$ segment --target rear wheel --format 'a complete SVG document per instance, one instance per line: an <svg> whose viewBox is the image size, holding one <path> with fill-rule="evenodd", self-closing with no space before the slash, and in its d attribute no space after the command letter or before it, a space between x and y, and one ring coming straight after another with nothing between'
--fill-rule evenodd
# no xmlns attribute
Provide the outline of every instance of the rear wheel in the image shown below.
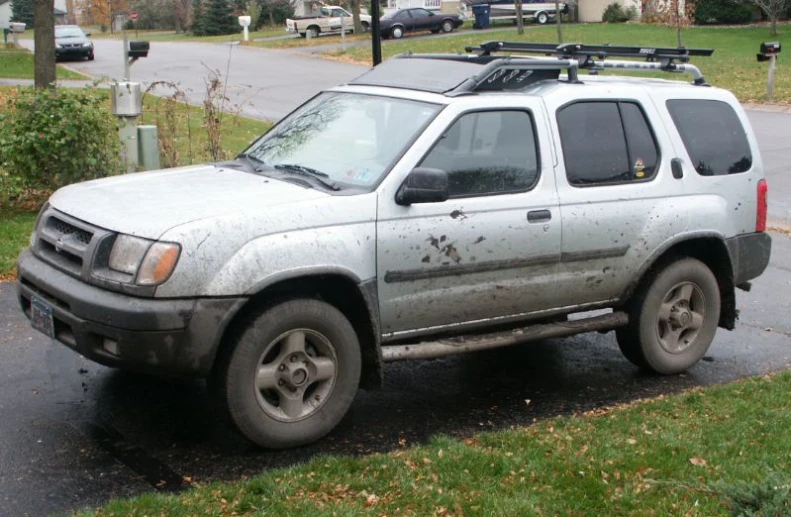
<svg viewBox="0 0 791 517"><path fill-rule="evenodd" d="M229 351L220 359L211 383L214 397L241 432L253 442L263 447L282 448L306 444L319 439L332 430L346 413L354 398L360 378L361 358L358 339L350 323L338 309L324 302L310 299L286 301L265 311L250 320Z"/></svg>
<svg viewBox="0 0 791 517"><path fill-rule="evenodd" d="M547 13L543 12L537 14L536 19L538 23L543 25L547 23L549 19Z"/></svg>
<svg viewBox="0 0 791 517"><path fill-rule="evenodd" d="M625 357L634 364L661 374L673 374L685 371L698 362L710 347L717 329L721 307L720 291L716 278L710 269L703 263L693 258L683 258L667 265L652 277L650 284L643 286L629 303L627 308L630 319L629 325L616 331L618 344Z"/></svg>
<svg viewBox="0 0 791 517"><path fill-rule="evenodd" d="M450 20L446 20L442 22L441 28L442 32L447 33L451 33L454 29L454 25L452 21Z"/></svg>
<svg viewBox="0 0 791 517"><path fill-rule="evenodd" d="M306 34L306 35L311 38L315 38L319 36L320 30L318 27L312 26L307 29Z"/></svg>
<svg viewBox="0 0 791 517"><path fill-rule="evenodd" d="M400 26L392 27L391 34L394 39L399 39L403 37L404 33L404 29Z"/></svg>

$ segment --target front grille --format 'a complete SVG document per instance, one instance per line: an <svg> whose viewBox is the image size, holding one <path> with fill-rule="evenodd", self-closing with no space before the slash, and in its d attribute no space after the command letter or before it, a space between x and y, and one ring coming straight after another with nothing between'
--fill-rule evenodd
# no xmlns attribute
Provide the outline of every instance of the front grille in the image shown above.
<svg viewBox="0 0 791 517"><path fill-rule="evenodd" d="M52 215L47 222L48 226L54 230L60 236L72 236L81 243L88 245L93 235L91 232L79 228Z"/></svg>
<svg viewBox="0 0 791 517"><path fill-rule="evenodd" d="M63 271L78 277L84 276L84 266L90 266L96 242L108 233L97 228L52 209L48 209L42 216L37 231L34 252L43 260Z"/></svg>

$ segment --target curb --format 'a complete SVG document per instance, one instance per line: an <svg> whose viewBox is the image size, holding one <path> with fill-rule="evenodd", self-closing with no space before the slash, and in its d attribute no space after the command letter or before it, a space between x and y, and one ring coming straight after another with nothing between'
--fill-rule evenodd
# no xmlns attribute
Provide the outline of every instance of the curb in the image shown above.
<svg viewBox="0 0 791 517"><path fill-rule="evenodd" d="M791 114L791 105L787 104L761 103L742 103L743 108L747 110L767 112L778 113L787 113Z"/></svg>

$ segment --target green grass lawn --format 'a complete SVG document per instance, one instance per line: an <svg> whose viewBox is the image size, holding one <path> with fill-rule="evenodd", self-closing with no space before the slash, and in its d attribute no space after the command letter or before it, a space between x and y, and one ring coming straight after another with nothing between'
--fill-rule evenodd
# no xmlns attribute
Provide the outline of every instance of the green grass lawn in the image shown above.
<svg viewBox="0 0 791 517"><path fill-rule="evenodd" d="M22 206L11 208L3 208L0 202L0 280L13 278L16 260L21 250L27 245L40 201L27 200ZM204 128L203 108L176 102L173 107L175 133L171 140L175 148L176 165L187 165L195 163L203 163L210 160L206 147L207 138ZM254 139L271 127L270 123L239 116L229 113L224 113L221 126L221 147L229 156L242 150ZM167 100L153 95L145 95L144 100L144 113L138 123L143 124L154 124L160 126L160 140L164 139L162 133L167 111ZM16 87L0 87L0 112L4 108L6 99L14 94ZM0 201L4 197L0 191Z"/></svg>
<svg viewBox="0 0 791 517"><path fill-rule="evenodd" d="M791 515L791 433L791 371L776 376L752 379L579 416L550 419L526 428L483 434L464 440L436 436L429 445L364 457L318 457L301 466L269 471L255 478L233 483L201 485L183 494L169 495L151 493L134 499L114 501L97 511L87 511L79 516L210 515L313 515L320 516L393 515L438 516L459 515L615 515L698 516L753 515ZM754 514L738 496L755 503Z"/></svg>
<svg viewBox="0 0 791 517"><path fill-rule="evenodd" d="M30 51L23 49L12 49L0 48L0 78L9 79L34 79L34 56ZM57 67L57 79L89 79L84 75L60 66Z"/></svg>
<svg viewBox="0 0 791 517"><path fill-rule="evenodd" d="M12 277L13 271L15 270L17 257L22 249L28 245L30 236L36 217L36 212L22 212L0 209L0 280Z"/></svg>
<svg viewBox="0 0 791 517"><path fill-rule="evenodd" d="M683 42L685 46L711 48L715 49L713 57L693 59L694 63L699 66L710 83L732 90L742 102L765 101L767 63L758 63L755 56L762 41L778 39L782 41L791 35L791 24L778 26L780 34L777 38L771 37L767 27L743 27L735 28L695 27L683 30ZM465 47L477 45L485 41L497 40L557 43L556 27L537 27L533 25L527 27L524 35L520 38L515 28L499 30L479 31L468 31L453 37L404 40L382 46L383 58L410 51L417 53L448 52L456 53L463 52ZM564 26L564 41L597 44L655 46L677 46L676 30L662 26L642 24L572 24ZM781 54L777 68L774 102L791 103L791 68ZM366 64L371 64L370 47L347 48L346 52L334 51L327 53L327 57ZM686 77L663 74L664 77Z"/></svg>

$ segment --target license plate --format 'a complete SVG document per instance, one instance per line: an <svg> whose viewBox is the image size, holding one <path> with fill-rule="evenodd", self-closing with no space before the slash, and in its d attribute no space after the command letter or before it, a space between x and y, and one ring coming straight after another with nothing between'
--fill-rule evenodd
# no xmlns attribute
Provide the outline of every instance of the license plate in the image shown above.
<svg viewBox="0 0 791 517"><path fill-rule="evenodd" d="M31 303L31 323L33 328L43 333L52 338L54 338L54 324L52 307L49 304L38 298L32 296Z"/></svg>

